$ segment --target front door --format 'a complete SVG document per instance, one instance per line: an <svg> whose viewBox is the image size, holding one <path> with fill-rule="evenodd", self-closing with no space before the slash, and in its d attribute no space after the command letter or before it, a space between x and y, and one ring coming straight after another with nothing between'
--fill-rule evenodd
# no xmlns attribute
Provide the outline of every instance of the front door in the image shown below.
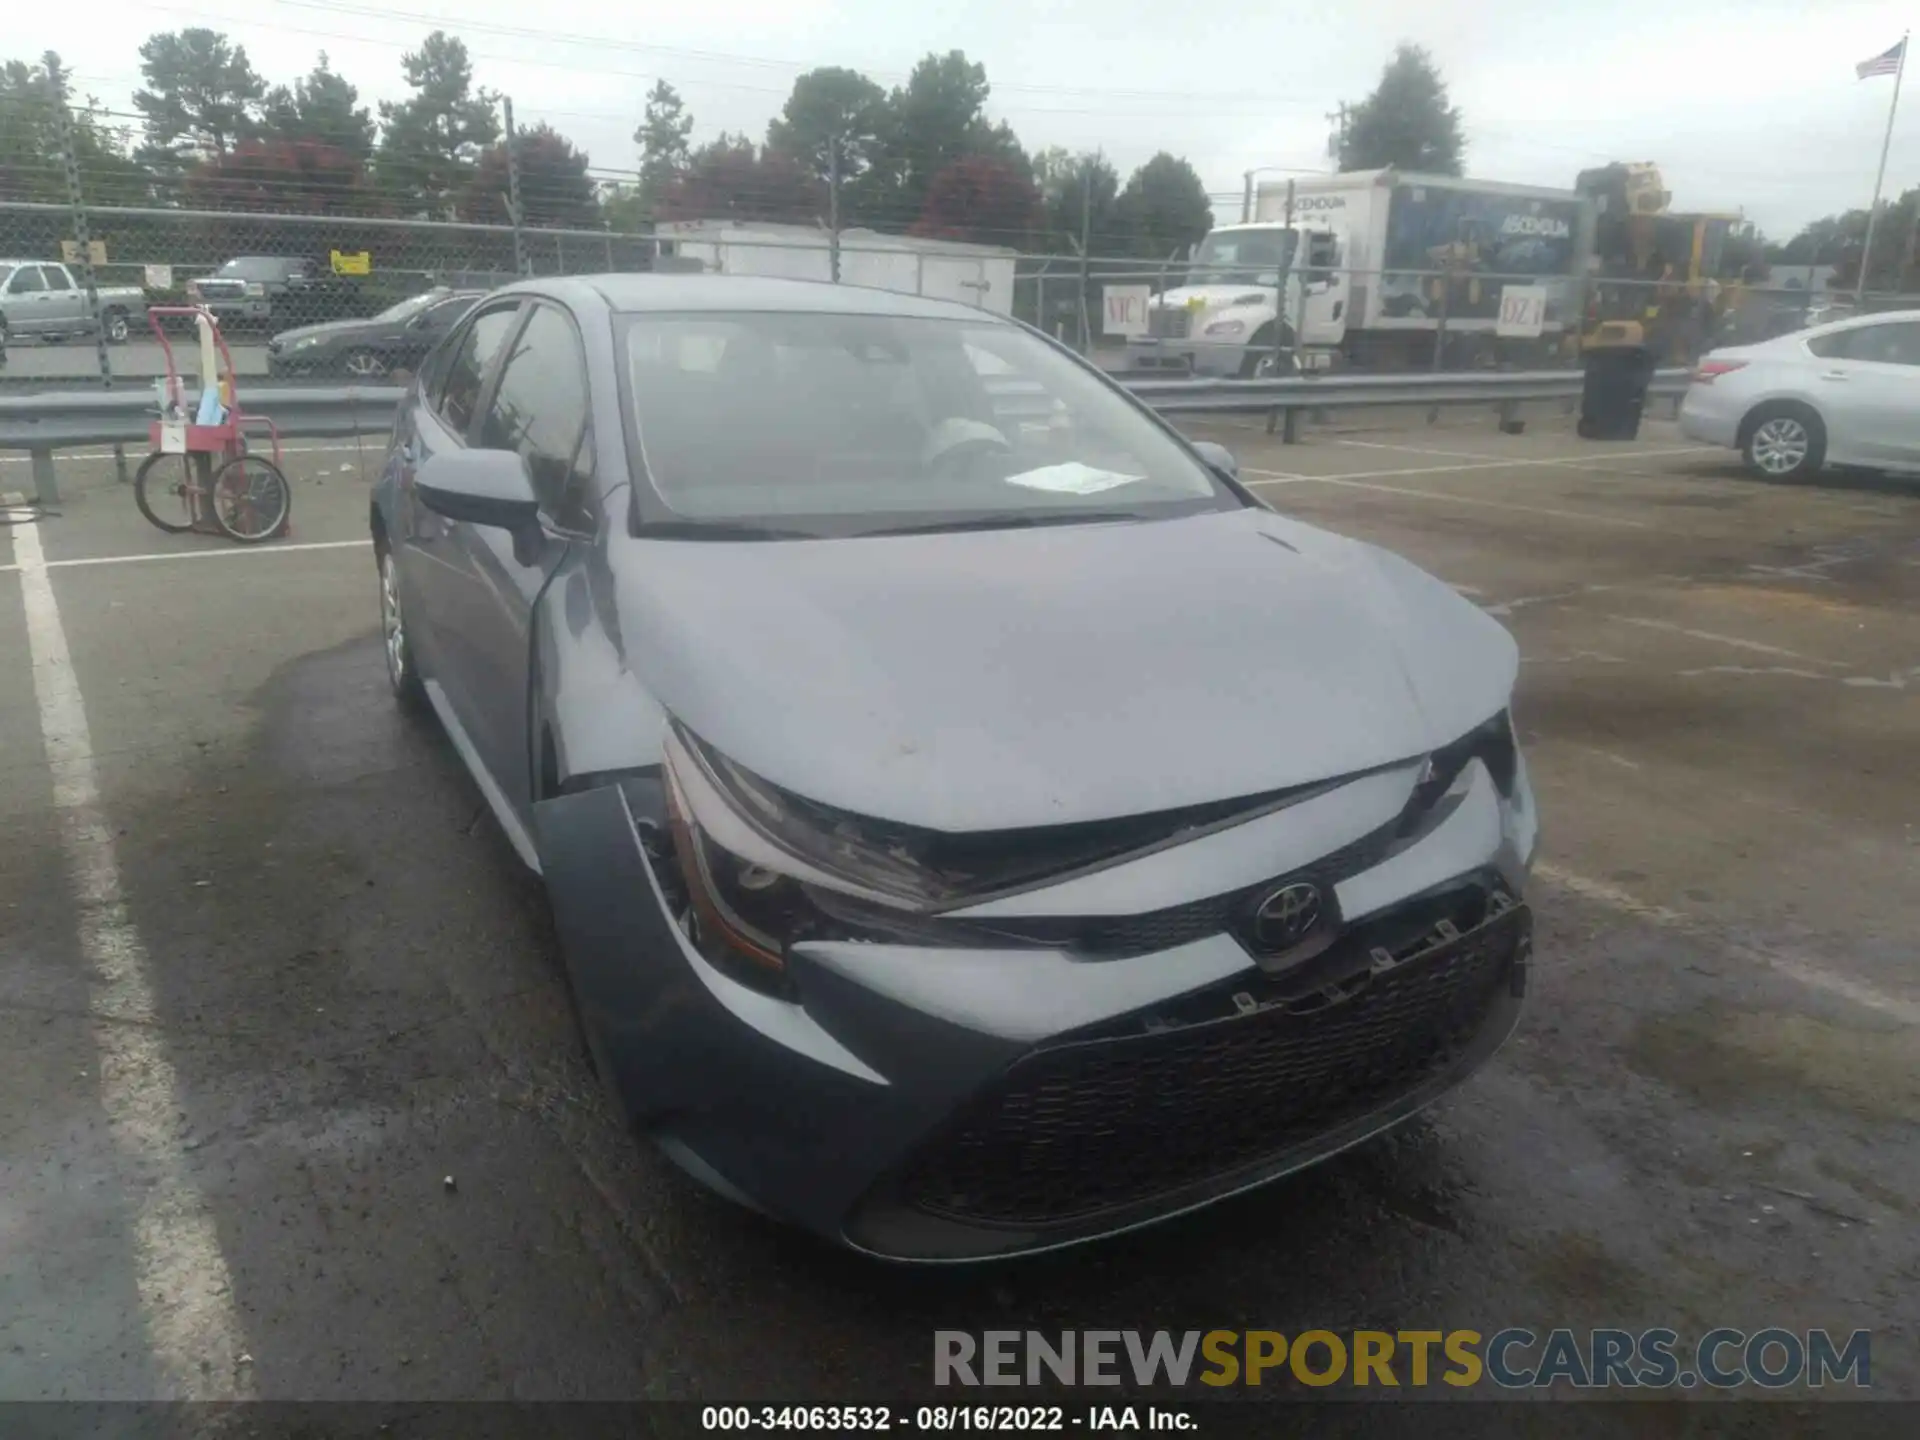
<svg viewBox="0 0 1920 1440"><path fill-rule="evenodd" d="M404 408L394 439L405 544L400 567L402 613L410 617L408 633L424 678L436 685L464 731L471 731L476 700L467 691L474 665L466 653L471 643L463 626L473 603L473 579L458 524L424 506L412 483L419 469L437 454L466 445L479 419L481 407L505 343L519 321L520 302L510 299L484 309L449 341L449 348L423 380L420 401Z"/></svg>
<svg viewBox="0 0 1920 1440"><path fill-rule="evenodd" d="M515 336L470 442L474 447L516 452L521 457L541 506L541 535L517 538L498 527L456 525L456 542L467 577L469 607L463 617L467 690L473 702L472 736L486 766L523 823L531 826L535 757L531 732L530 633L533 606L575 537L590 536L596 521L585 353L572 319L557 305L536 301Z"/></svg>

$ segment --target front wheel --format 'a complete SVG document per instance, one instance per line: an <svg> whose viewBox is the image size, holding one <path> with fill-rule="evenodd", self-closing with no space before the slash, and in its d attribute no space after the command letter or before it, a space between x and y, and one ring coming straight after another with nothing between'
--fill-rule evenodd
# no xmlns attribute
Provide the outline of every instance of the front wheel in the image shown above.
<svg viewBox="0 0 1920 1440"><path fill-rule="evenodd" d="M1806 406L1790 403L1766 406L1754 414L1746 424L1742 452L1749 469L1766 479L1781 480L1805 478L1818 472L1824 461L1826 438L1822 421Z"/></svg>
<svg viewBox="0 0 1920 1440"><path fill-rule="evenodd" d="M1240 368L1240 379L1263 379L1290 376L1298 373L1298 361L1291 328L1281 328L1277 346L1273 328L1269 325L1261 329L1249 343Z"/></svg>
<svg viewBox="0 0 1920 1440"><path fill-rule="evenodd" d="M366 349L357 349L350 352L343 358L342 367L347 374L362 380L375 380L385 378L391 369L386 358L377 352Z"/></svg>
<svg viewBox="0 0 1920 1440"><path fill-rule="evenodd" d="M195 521L194 492L201 487L196 482L196 455L155 452L149 455L136 474L134 496L137 508L148 521L164 532L172 534L183 533L193 528Z"/></svg>
<svg viewBox="0 0 1920 1440"><path fill-rule="evenodd" d="M285 476L272 461L255 454L239 454L225 462L213 475L211 507L218 526L232 539L240 543L259 543L283 531L290 513L291 491Z"/></svg>
<svg viewBox="0 0 1920 1440"><path fill-rule="evenodd" d="M105 337L109 343L117 345L126 343L130 333L129 319L126 313L120 310L111 310L104 316L103 325Z"/></svg>
<svg viewBox="0 0 1920 1440"><path fill-rule="evenodd" d="M397 567L390 551L383 544L378 551L381 614L386 664L391 688L402 708L417 713L427 708L426 694L413 654L401 604Z"/></svg>

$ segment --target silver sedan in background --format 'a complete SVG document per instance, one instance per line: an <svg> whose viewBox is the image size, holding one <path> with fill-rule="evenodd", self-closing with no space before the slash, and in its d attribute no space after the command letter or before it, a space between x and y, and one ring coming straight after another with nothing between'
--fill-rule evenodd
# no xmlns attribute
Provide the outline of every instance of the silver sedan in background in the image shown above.
<svg viewBox="0 0 1920 1440"><path fill-rule="evenodd" d="M1773 479L1805 478L1829 464L1900 470L1920 469L1920 312L1907 311L1855 317L1798 331L1756 344L1714 349L1697 366L1680 411L1680 429L1690 438L1739 450L1754 473Z"/></svg>
<svg viewBox="0 0 1920 1440"><path fill-rule="evenodd" d="M1399 557L1276 514L1241 486L1225 450L1189 443L1094 369L1031 329L960 305L849 287L747 278L626 275L521 282L485 299L427 362L402 406L371 510L390 678L401 702L442 723L516 851L547 885L590 1054L632 1127L717 1191L843 1244L896 1260L961 1261L1042 1250L1135 1227L1273 1180L1405 1119L1482 1064L1515 1026L1529 969L1534 804L1509 714L1518 651L1499 623Z"/></svg>

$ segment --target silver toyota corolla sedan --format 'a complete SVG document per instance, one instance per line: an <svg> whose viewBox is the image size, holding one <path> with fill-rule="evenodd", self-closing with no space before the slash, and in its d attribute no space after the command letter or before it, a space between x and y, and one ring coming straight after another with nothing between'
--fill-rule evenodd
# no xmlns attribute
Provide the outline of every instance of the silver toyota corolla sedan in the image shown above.
<svg viewBox="0 0 1920 1440"><path fill-rule="evenodd" d="M390 678L402 704L438 717L522 860L545 879L591 1056L633 1128L718 1192L842 1243L897 1260L964 1261L1046 1249L1143 1225L1273 1180L1405 1119L1486 1061L1515 1025L1528 970L1535 807L1508 713L1518 651L1496 621L1402 558L1276 514L1241 485L1225 450L1187 441L1100 373L1035 331L974 308L852 287L714 276L628 275L524 282L489 296L429 359L402 406L371 510Z"/></svg>

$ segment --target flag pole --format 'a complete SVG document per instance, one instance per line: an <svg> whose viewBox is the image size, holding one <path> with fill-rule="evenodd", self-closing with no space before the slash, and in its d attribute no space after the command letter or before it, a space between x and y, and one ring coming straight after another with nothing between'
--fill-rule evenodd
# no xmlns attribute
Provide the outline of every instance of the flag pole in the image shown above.
<svg viewBox="0 0 1920 1440"><path fill-rule="evenodd" d="M1904 32L1902 39L1894 86L1872 202L1870 209L1855 299L1856 311L1863 305L1880 200L1903 77L1910 32Z"/></svg>

